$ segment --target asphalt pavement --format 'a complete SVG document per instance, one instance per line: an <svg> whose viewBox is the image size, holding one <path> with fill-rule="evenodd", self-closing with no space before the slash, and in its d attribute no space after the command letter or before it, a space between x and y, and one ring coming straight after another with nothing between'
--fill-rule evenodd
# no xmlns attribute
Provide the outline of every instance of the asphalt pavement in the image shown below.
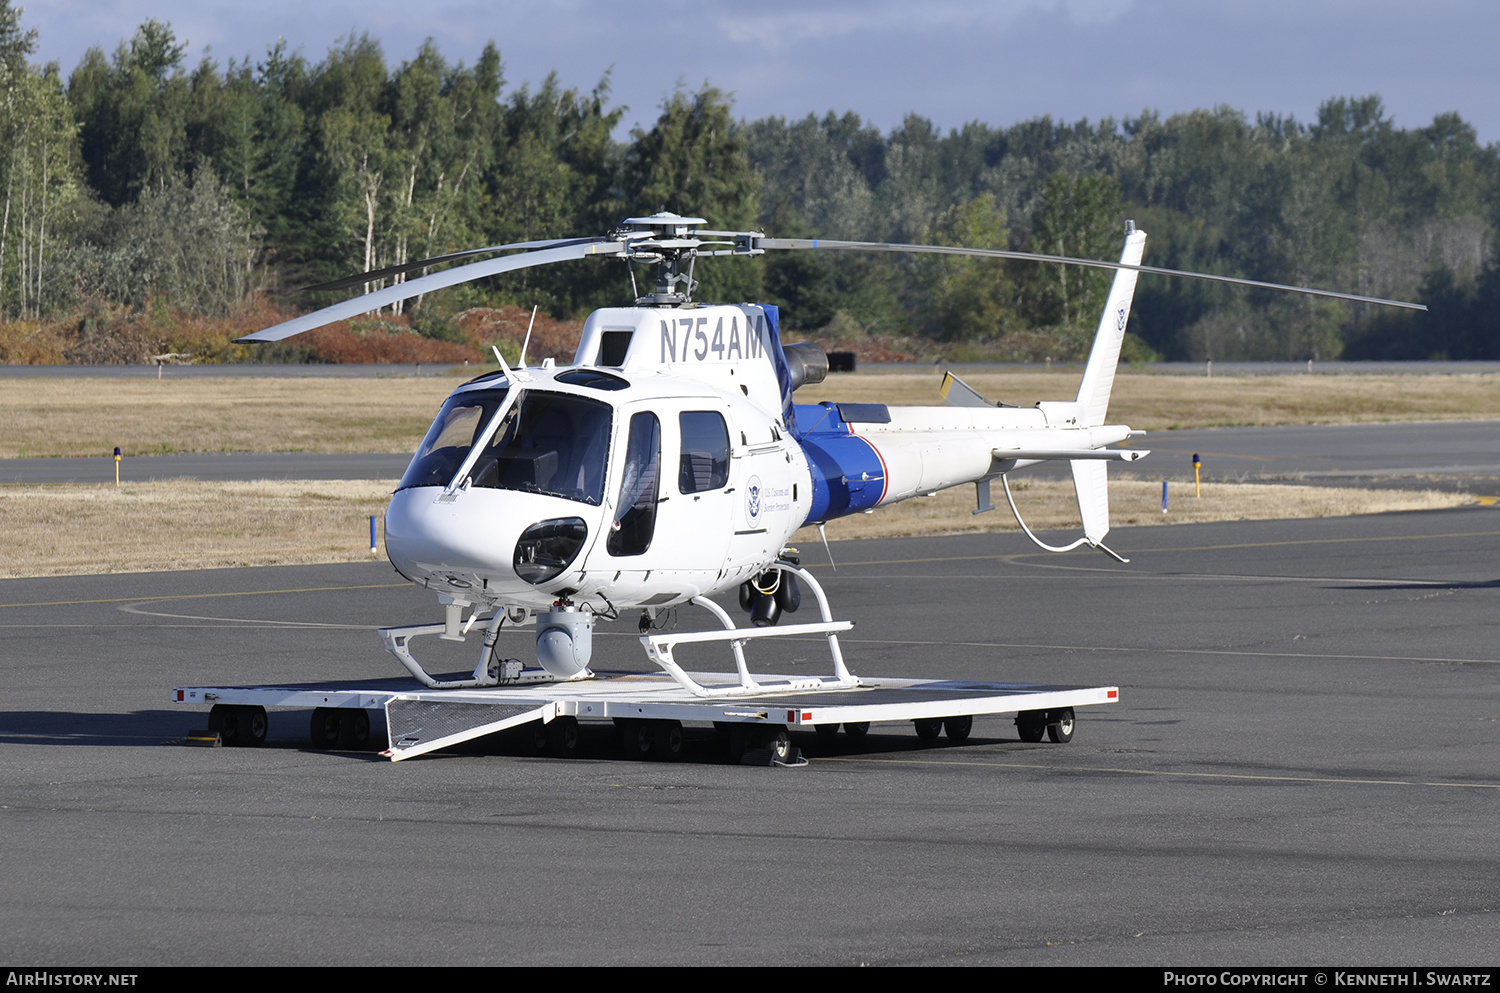
<svg viewBox="0 0 1500 993"><path fill-rule="evenodd" d="M311 750L304 712L276 713L263 749L192 749L178 743L205 715L168 702L173 686L387 678L398 671L373 629L436 619L434 601L378 563L0 581L0 881L0 952L8 961L41 964L1162 964L1493 965L1500 937L1500 509L1476 507L1419 514L1115 530L1111 542L1132 564L1085 552L1050 557L1010 534L835 543L836 572L809 555L840 616L857 621L844 647L856 674L1120 685L1120 703L1081 712L1072 744L1023 744L1005 718L980 719L968 744L922 744L907 726L876 727L863 742L802 740L813 760L801 770L728 766L701 740L679 764L625 761L601 729L572 761L531 757L513 741L391 765L369 754ZM645 668L631 618L600 628L596 665ZM811 672L821 653L815 641L783 644L764 668Z"/></svg>

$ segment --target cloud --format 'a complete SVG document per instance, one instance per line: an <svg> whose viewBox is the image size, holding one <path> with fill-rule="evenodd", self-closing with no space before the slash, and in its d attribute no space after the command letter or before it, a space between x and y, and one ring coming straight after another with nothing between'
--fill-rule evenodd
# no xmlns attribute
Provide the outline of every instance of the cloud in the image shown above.
<svg viewBox="0 0 1500 993"><path fill-rule="evenodd" d="M725 13L716 20L721 32L731 42L756 45L772 53L801 44L847 39L856 35L922 34L975 31L1002 32L1027 13L1064 13L1072 25L1098 26L1115 20L1130 9L1134 0L1002 0L980 4L967 0L938 0L920 5L892 0L870 3L837 2L813 4L775 3L757 5L753 13Z"/></svg>

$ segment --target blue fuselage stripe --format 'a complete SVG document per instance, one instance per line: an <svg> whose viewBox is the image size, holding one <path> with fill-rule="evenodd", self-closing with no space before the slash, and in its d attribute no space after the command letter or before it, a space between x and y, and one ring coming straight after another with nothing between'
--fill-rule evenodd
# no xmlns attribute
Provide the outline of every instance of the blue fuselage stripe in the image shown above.
<svg viewBox="0 0 1500 993"><path fill-rule="evenodd" d="M798 437L807 458L812 478L812 501L806 523L817 523L870 509L879 503L887 488L886 471L880 457L870 442L852 433L835 408L831 405L798 405L797 423L807 432Z"/></svg>

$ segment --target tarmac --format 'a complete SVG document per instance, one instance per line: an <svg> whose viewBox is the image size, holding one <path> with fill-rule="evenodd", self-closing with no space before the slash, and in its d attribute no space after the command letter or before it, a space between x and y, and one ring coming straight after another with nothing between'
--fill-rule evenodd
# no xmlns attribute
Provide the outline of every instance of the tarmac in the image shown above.
<svg viewBox="0 0 1500 993"><path fill-rule="evenodd" d="M1110 542L1131 564L1081 551L1054 557L1009 534L835 543L835 572L818 549L807 552L839 615L857 622L843 646L856 674L1121 686L1120 703L1081 711L1072 744L1022 744L1007 718L979 719L967 744L921 743L907 726L877 726L865 740L801 738L811 763L797 770L727 765L703 738L679 764L625 761L603 728L587 737L579 759L536 758L514 740L392 765L368 753L312 751L304 712L275 713L265 748L194 749L180 742L206 715L168 703L173 686L387 678L400 670L378 645L375 627L434 620L432 599L378 563L0 581L0 878L0 956L26 965L281 964L787 965L966 964L1493 966L1500 928L1500 508L1480 506L1417 514L1116 529ZM630 617L597 636L596 666L646 668ZM787 642L763 668L794 672L824 663L819 643Z"/></svg>

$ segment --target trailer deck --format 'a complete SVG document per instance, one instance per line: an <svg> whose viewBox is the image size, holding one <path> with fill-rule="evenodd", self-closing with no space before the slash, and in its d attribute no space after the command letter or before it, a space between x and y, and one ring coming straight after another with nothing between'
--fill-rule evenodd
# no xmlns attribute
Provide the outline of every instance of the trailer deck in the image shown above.
<svg viewBox="0 0 1500 993"><path fill-rule="evenodd" d="M1022 740L1065 742L1071 738L1075 708L1117 702L1119 688L864 677L855 688L801 693L793 691L708 699L695 695L665 673L601 673L587 680L465 689L431 689L410 678L255 687L186 687L173 690L173 701L185 705L212 705L210 728L224 744L259 744L265 738L267 708L313 709L310 736L317 747L372 747L371 732L384 726L383 756L398 761L534 722L554 755L569 756L575 747L579 722L614 722L623 732L627 754L668 759L680 754L683 726L714 727L726 734L732 755L766 747L783 760L789 753L789 729L863 735L873 723L911 722L919 736L931 739L943 731L953 740L965 739L974 716L1015 713ZM737 677L720 673L691 673L692 679L705 688L737 686ZM799 677L756 674L756 682L786 685ZM371 724L372 712L385 719Z"/></svg>

